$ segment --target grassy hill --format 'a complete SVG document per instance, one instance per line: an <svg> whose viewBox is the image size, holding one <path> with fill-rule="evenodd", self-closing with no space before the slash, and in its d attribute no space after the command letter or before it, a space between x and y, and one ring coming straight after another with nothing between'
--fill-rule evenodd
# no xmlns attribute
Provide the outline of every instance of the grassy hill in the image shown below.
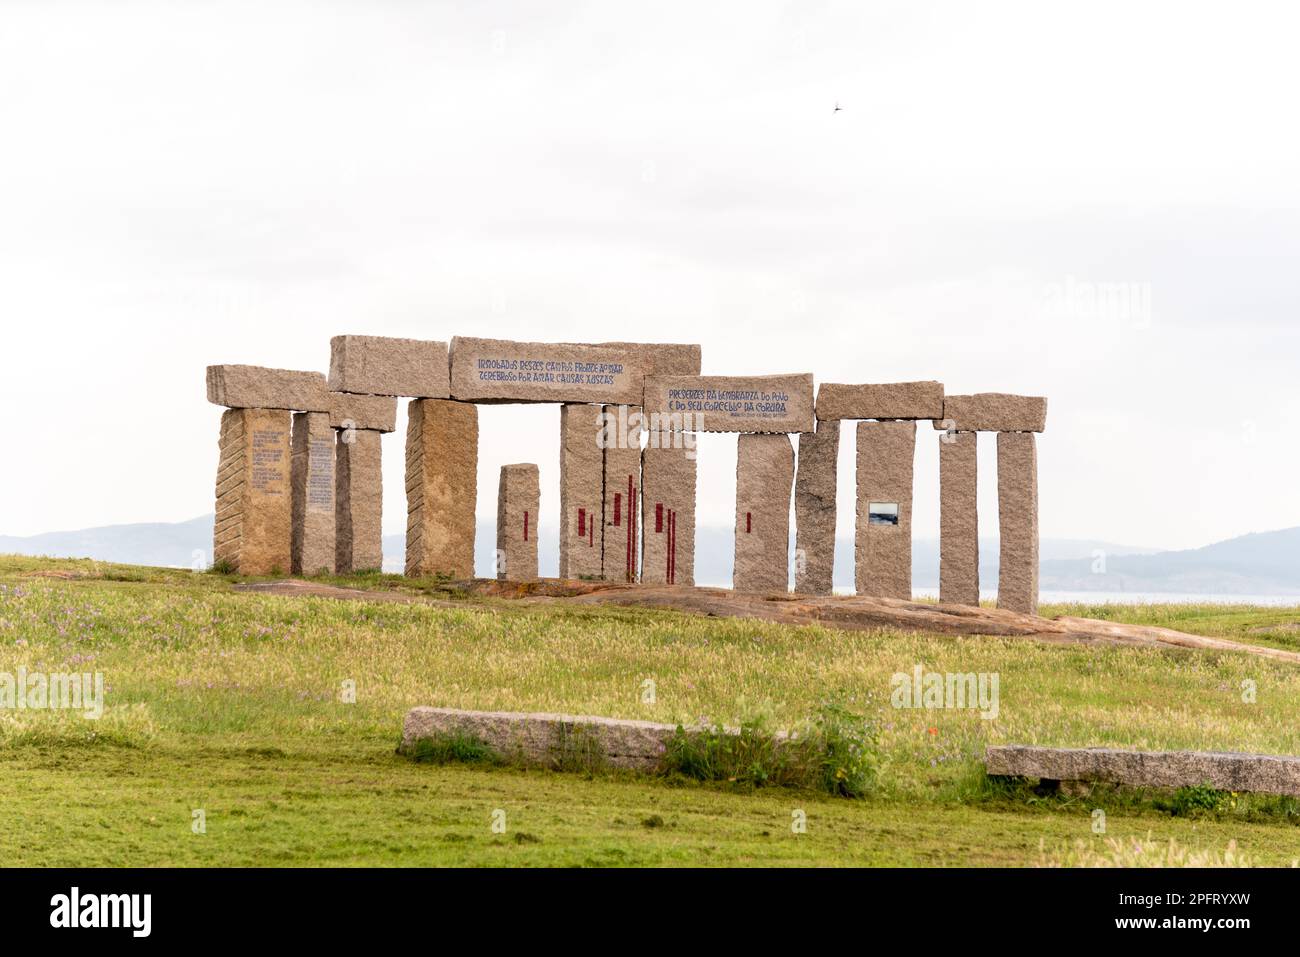
<svg viewBox="0 0 1300 957"><path fill-rule="evenodd" d="M1237 654L1052 646L1019 639L953 638L890 632L852 633L628 609L539 606L445 594L439 604L278 597L238 592L224 576L88 562L0 557L0 669L93 670L105 675L108 710L97 724L64 712L0 712L0 847L9 861L49 864L222 865L407 864L1066 864L1119 853L1106 841L1140 842L1162 861L1172 838L1198 861L1224 854L1232 841L1250 862L1284 864L1300 857L1300 801L1237 796L1194 818L1161 796L1121 790L1045 799L986 780L979 759L986 744L1002 742L1295 752L1300 669ZM482 709L562 711L691 723L701 719L796 729L829 700L849 701L875 725L879 782L869 799L851 800L808 791L642 778L623 773L573 774L417 764L394 754L403 713L417 703ZM906 711L889 707L890 676L920 664L928 670L1000 673L1000 715L990 722L973 711ZM1300 609L1179 609L1181 629L1288 643L1300 627ZM1092 833L1094 807L1108 812L1108 834ZM789 829L796 809L808 815L807 834ZM506 811L507 833L492 833L491 816ZM207 833L192 833L193 811L204 810ZM344 681L355 682L356 703L339 700ZM655 704L643 704L644 680L656 682ZM1254 704L1241 700L1246 679L1259 688Z"/></svg>

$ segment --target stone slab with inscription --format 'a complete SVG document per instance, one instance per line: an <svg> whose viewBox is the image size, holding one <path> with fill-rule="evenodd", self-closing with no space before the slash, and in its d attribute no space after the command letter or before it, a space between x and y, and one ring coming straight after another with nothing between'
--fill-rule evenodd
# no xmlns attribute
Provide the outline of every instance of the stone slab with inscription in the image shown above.
<svg viewBox="0 0 1300 957"><path fill-rule="evenodd" d="M291 566L292 515L290 469L290 413L286 410L230 409L222 415L214 529L214 563L224 564L234 572L247 575L287 574Z"/></svg>
<svg viewBox="0 0 1300 957"><path fill-rule="evenodd" d="M293 529L292 534L291 571L296 575L310 575L333 572L335 568L335 489L334 485L335 435L326 413L297 413L293 415L291 468Z"/></svg>
<svg viewBox="0 0 1300 957"><path fill-rule="evenodd" d="M645 381L644 411L649 429L712 432L767 433L790 433L811 432L815 430L813 380L812 374L754 376L648 376Z"/></svg>
<svg viewBox="0 0 1300 957"><path fill-rule="evenodd" d="M373 430L350 429L336 431L336 571L342 574L381 569L383 563L382 540L382 486L381 433Z"/></svg>
<svg viewBox="0 0 1300 957"><path fill-rule="evenodd" d="M633 355L646 375L700 375L702 366L702 350L700 344L672 343L602 342L576 345L589 345L595 348L617 351Z"/></svg>
<svg viewBox="0 0 1300 957"><path fill-rule="evenodd" d="M531 402L636 404L640 402L646 367L635 350L601 348L582 344L538 343L463 337L454 337L450 349L451 393L456 400L483 403Z"/></svg>

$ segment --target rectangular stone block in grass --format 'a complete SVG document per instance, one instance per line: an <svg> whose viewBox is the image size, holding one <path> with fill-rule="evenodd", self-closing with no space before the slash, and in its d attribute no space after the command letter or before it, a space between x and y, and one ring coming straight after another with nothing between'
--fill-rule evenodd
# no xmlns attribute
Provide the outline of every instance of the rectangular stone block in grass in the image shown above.
<svg viewBox="0 0 1300 957"><path fill-rule="evenodd" d="M1173 789L1208 785L1218 790L1300 796L1300 756L1215 752L1173 751L1158 752L1121 750L1108 748L1058 748L1016 745L988 747L986 751L986 767L988 775L1035 778L1047 781L1097 781L1129 786Z"/></svg>

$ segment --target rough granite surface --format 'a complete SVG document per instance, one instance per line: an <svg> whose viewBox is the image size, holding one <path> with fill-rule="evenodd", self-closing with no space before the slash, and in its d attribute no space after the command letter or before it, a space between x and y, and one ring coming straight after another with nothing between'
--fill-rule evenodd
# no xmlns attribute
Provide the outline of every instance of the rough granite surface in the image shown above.
<svg viewBox="0 0 1300 957"><path fill-rule="evenodd" d="M232 409L222 414L214 525L214 563L224 563L241 575L287 574L291 566L292 514L291 489L291 413L283 410Z"/></svg>
<svg viewBox="0 0 1300 957"><path fill-rule="evenodd" d="M407 507L407 526L405 571L408 576L422 577L447 575L460 580L474 577L475 514L477 494L478 412L476 405L441 399L415 399L409 402L405 468Z"/></svg>
<svg viewBox="0 0 1300 957"><path fill-rule="evenodd" d="M816 403L816 414L819 420L864 419L893 419L910 420L943 418L944 405L944 385L936 380L883 384L855 384L823 383L819 386Z"/></svg>
<svg viewBox="0 0 1300 957"><path fill-rule="evenodd" d="M997 460L1000 548L998 607L1025 614L1036 614L1038 604L1039 536L1036 437L1033 432L1002 432L997 437Z"/></svg>
<svg viewBox="0 0 1300 957"><path fill-rule="evenodd" d="M913 482L916 424L909 421L863 421L857 426L857 484L855 540L855 581L857 594L911 600L912 551L911 542ZM869 519L869 506L872 502L898 504L897 524L872 524Z"/></svg>
<svg viewBox="0 0 1300 957"><path fill-rule="evenodd" d="M989 775L1025 777L1061 781L1100 781L1138 787L1173 788L1207 785L1222 791L1247 792L1300 796L1300 756L1253 754L1230 752L1164 751L1130 751L1106 748L1072 749L1017 745L990 746L986 750L986 768Z"/></svg>
<svg viewBox="0 0 1300 957"><path fill-rule="evenodd" d="M328 387L331 391L380 396L422 398L446 398L450 396L449 350L446 342L375 336L342 335L331 338L331 357Z"/></svg>
<svg viewBox="0 0 1300 957"><path fill-rule="evenodd" d="M538 578L538 544L537 531L540 490L539 470L537 464L509 464L501 466L498 491L496 578L503 581L532 581Z"/></svg>
<svg viewBox="0 0 1300 957"><path fill-rule="evenodd" d="M788 435L745 434L738 437L737 471L737 493L733 590L740 592L789 592L789 534L791 497L794 474L794 450Z"/></svg>
<svg viewBox="0 0 1300 957"><path fill-rule="evenodd" d="M292 425L292 532L291 571L295 575L333 574L336 560L335 435L326 413L294 413Z"/></svg>
<svg viewBox="0 0 1300 957"><path fill-rule="evenodd" d="M977 432L951 432L940 436L940 602L977 606L979 602L979 559L977 473Z"/></svg>
<svg viewBox="0 0 1300 957"><path fill-rule="evenodd" d="M841 421L818 419L816 432L799 434L795 495L796 544L794 570L795 592L810 595L832 595L837 511L837 467L841 427Z"/></svg>

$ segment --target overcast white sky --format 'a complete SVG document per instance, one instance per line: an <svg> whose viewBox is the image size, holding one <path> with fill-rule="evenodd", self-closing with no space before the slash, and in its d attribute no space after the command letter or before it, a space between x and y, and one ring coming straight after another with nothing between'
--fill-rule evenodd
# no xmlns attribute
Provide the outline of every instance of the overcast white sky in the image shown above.
<svg viewBox="0 0 1300 957"><path fill-rule="evenodd" d="M459 334L546 340L701 341L706 373L814 372L819 381L943 380L950 392L1013 391L1050 396L1048 431L1040 439L1042 534L1175 548L1300 523L1300 323L1300 176L1298 12L1286 3L547 3L3 3L0 7L0 403L10 434L0 470L0 533L23 534L109 523L184 520L212 509L219 409L204 402L204 366L228 361L326 371L330 335L351 332L443 339ZM545 405L483 410L479 515L493 517L499 464L538 461L551 513L558 504L558 411ZM734 436L701 443L700 522L730 525L734 503ZM918 433L916 535L937 535L937 438L927 425ZM386 528L403 529L402 436L386 438ZM985 533L996 531L992 440L981 442ZM852 434L846 429L841 470L841 530L852 528Z"/></svg>

